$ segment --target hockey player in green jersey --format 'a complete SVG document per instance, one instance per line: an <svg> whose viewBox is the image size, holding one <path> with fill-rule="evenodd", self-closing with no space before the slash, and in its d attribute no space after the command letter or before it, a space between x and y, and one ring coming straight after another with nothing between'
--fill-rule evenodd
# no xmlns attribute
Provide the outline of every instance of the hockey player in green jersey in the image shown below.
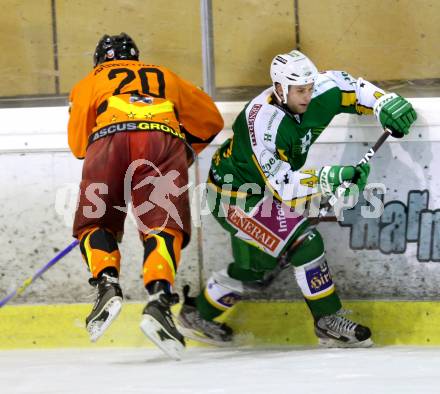
<svg viewBox="0 0 440 394"><path fill-rule="evenodd" d="M303 169L310 147L337 114L344 113L375 114L382 127L391 129L394 137L404 137L417 117L409 101L394 93L388 93L361 78L355 79L346 72L330 71L319 73L314 64L302 52L294 51L276 56L272 62L270 72L273 85L249 102L237 117L233 125L233 136L220 147L213 157L208 179L208 201L213 214L222 227L231 233L232 249L234 261L221 271L213 273L202 292L195 298L189 297L187 287L185 301L178 319L181 333L189 337L212 343L226 342L232 340L232 330L227 325L218 323L214 319L233 306L240 298L247 285L262 280L266 273L277 267L277 258L295 243L289 262L294 268L296 281L313 316L315 332L321 344L329 346L371 346L370 329L345 317L326 261L323 240L320 234L296 208L316 196L330 197L344 181L349 181L361 190L365 187L370 169L369 164L345 166L329 165L317 170Z"/></svg>

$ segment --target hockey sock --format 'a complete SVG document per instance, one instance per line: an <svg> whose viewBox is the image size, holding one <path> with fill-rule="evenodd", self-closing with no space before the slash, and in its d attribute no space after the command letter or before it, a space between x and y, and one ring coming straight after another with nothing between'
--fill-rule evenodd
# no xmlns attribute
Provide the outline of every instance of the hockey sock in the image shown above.
<svg viewBox="0 0 440 394"><path fill-rule="evenodd" d="M329 315L338 311L342 306L339 297L335 291L335 287L326 261L323 253L320 257L302 266L295 268L295 275L297 282L300 287L307 304L314 318L317 319L325 315Z"/></svg>
<svg viewBox="0 0 440 394"><path fill-rule="evenodd" d="M196 301L196 303L197 309L202 317L206 320L212 320L217 317L221 315L225 310L226 309L221 309L215 306L209 301L208 302L208 298L205 294L206 290L206 288L197 296Z"/></svg>
<svg viewBox="0 0 440 394"><path fill-rule="evenodd" d="M323 241L318 231L312 230L310 234L297 249L292 256L291 262L295 267L295 277L313 317L317 319L322 316L332 314L342 308L340 299L335 290L330 271L325 258Z"/></svg>
<svg viewBox="0 0 440 394"><path fill-rule="evenodd" d="M146 286L151 282L161 280L163 280L173 285L180 257L181 247L183 239L182 231L166 228L158 233L151 233L147 235L144 235L144 254L143 275L144 285Z"/></svg>
<svg viewBox="0 0 440 394"><path fill-rule="evenodd" d="M94 228L82 234L80 238L80 248L83 257L88 266L93 278L98 278L101 273L105 271L111 276L118 277L120 268L120 260L121 258L117 243L115 238L111 232L103 228Z"/></svg>
<svg viewBox="0 0 440 394"><path fill-rule="evenodd" d="M220 315L224 312L232 307L236 303L241 300L241 296L243 292L243 286L240 280L238 280L231 278L225 269L214 273L209 279L205 288L198 296L196 300L197 309L202 317L206 320L211 320Z"/></svg>

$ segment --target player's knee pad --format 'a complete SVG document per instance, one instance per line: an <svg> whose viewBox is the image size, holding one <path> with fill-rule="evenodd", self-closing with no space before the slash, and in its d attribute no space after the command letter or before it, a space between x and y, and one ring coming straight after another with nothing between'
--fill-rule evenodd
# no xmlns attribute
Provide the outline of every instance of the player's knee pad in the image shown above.
<svg viewBox="0 0 440 394"><path fill-rule="evenodd" d="M163 231L156 233L151 233L144 236L144 258L143 271L144 285L157 280L165 280L173 286L178 265L180 258L180 254L183 237L182 233L180 231L169 229L164 229Z"/></svg>
<svg viewBox="0 0 440 394"><path fill-rule="evenodd" d="M295 277L304 297L308 300L317 300L326 297L334 292L335 288L330 271L323 252L319 257L298 267L295 267Z"/></svg>
<svg viewBox="0 0 440 394"><path fill-rule="evenodd" d="M120 260L121 258L116 239L111 232L103 228L94 228L81 237L80 247L83 257L87 264L94 278L98 277L99 273L105 269L110 267L115 268L117 272L119 272L120 266Z"/></svg>
<svg viewBox="0 0 440 394"><path fill-rule="evenodd" d="M243 285L241 281L231 278L228 274L226 269L213 273L209 279L205 288L204 293L205 297L212 306L223 311L228 309L241 300L243 291Z"/></svg>

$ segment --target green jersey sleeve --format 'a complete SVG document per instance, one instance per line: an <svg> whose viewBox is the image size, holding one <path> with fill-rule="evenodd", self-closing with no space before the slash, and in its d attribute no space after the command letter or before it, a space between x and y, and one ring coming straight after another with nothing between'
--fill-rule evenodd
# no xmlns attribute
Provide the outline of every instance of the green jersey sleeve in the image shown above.
<svg viewBox="0 0 440 394"><path fill-rule="evenodd" d="M361 78L354 79L351 75L344 71L325 71L324 75L331 79L339 90L340 94L340 112L343 113L365 114L369 115L373 114L373 107L376 100L386 93L383 90L369 82Z"/></svg>

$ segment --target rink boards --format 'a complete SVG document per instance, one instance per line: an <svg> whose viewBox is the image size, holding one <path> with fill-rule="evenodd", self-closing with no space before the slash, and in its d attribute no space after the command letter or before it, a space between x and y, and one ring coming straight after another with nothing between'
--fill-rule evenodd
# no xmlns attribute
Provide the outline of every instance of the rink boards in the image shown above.
<svg viewBox="0 0 440 394"><path fill-rule="evenodd" d="M139 326L143 304L137 303L124 304L121 314L98 343L92 344L84 327L84 320L92 305L84 304L6 306L0 313L0 349L78 347L154 347L140 331ZM313 322L305 305L302 301L251 302L247 301L237 304L224 319L236 332L236 341L232 346L294 346L317 345L317 339L313 332ZM379 346L388 345L440 345L440 302L378 301L352 301L344 303L345 308L353 312L348 316L370 327L372 331L374 343ZM204 346L196 342L189 341L188 346ZM173 312L177 314L177 307Z"/></svg>
<svg viewBox="0 0 440 394"><path fill-rule="evenodd" d="M420 116L409 137L402 140L392 139L384 145L374 158L369 182L385 184L386 193L382 198L385 205L384 215L375 219L361 219L359 207L345 213L343 222L322 224L318 227L325 241L328 259L338 291L347 309L353 309L360 322L371 326L377 344L440 344L434 328L438 323L437 300L439 296L440 268L440 178L436 169L440 167L440 115L437 110L440 98L411 99ZM0 110L3 121L0 127L0 183L2 188L0 210L0 241L1 255L0 299L6 295L71 242L70 233L82 163L74 159L67 151L65 130L68 110L63 107L52 108ZM88 275L77 248L52 268L9 306L0 310L0 348L24 347L89 346L82 324L93 300L91 287L87 284ZM312 344L314 340L311 321L293 279L293 272L288 270L269 289L251 297L255 302L249 301L237 306L229 318L239 332L251 333L251 343ZM178 291L188 282L194 295L212 272L225 266L232 259L228 236L210 215L203 215L195 193L192 197L193 229L192 241L183 254L176 285ZM351 164L357 162L381 133L375 118L340 115L311 149L305 168L318 167L325 164ZM126 236L121 246L122 258L121 284L127 301L123 314L114 327L115 333L97 346L140 346L147 344L138 328L141 306L146 299L140 278L142 252L135 227L129 218L126 225ZM231 134L229 127L243 103L218 103L226 123L226 130L202 155L190 172L190 180L194 186L205 180L211 156L220 143Z"/></svg>

